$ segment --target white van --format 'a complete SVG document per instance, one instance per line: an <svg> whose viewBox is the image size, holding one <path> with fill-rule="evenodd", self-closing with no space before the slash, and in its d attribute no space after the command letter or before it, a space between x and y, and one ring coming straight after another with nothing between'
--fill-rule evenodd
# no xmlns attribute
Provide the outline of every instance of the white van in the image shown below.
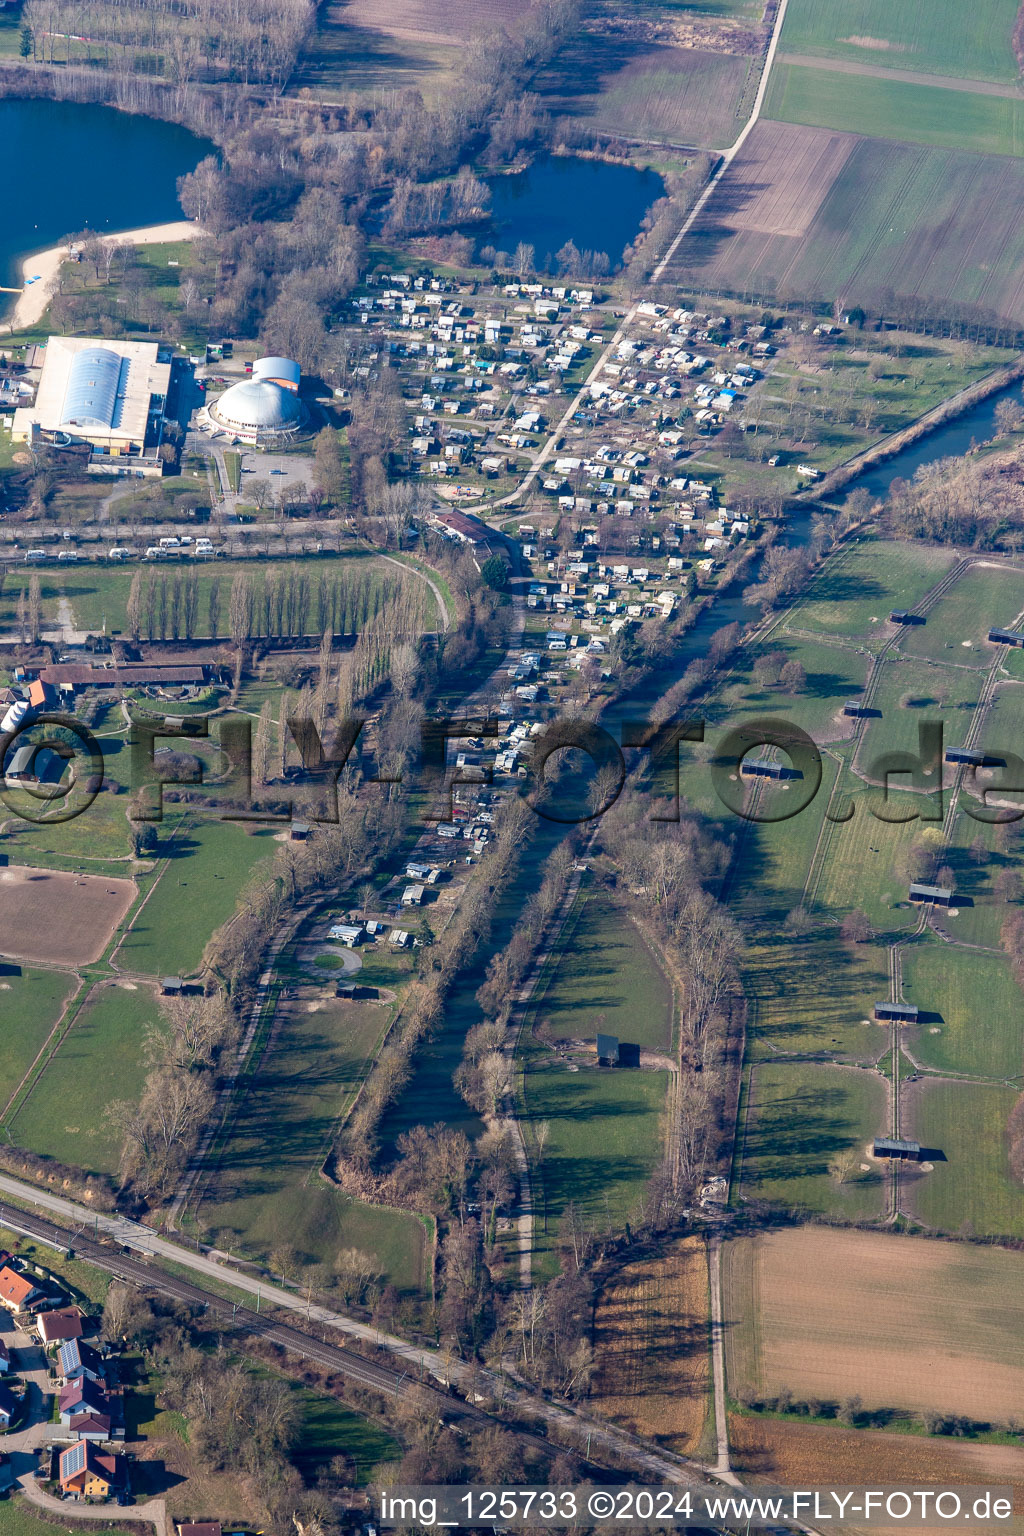
<svg viewBox="0 0 1024 1536"><path fill-rule="evenodd" d="M130 558L133 552L129 547L113 547L108 552L108 559L118 561Z"/></svg>
<svg viewBox="0 0 1024 1536"><path fill-rule="evenodd" d="M166 536L160 538L159 543L160 547L165 550L173 549L177 549L181 547L181 540L175 536Z"/></svg>
<svg viewBox="0 0 1024 1536"><path fill-rule="evenodd" d="M47 559L47 551L43 549L30 549L25 552L24 559L25 562L30 562Z"/></svg>

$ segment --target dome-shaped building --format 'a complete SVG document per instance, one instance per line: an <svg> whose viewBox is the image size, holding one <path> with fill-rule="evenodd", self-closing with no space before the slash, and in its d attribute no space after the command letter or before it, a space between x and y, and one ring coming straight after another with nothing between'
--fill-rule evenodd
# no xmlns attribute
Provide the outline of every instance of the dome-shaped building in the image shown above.
<svg viewBox="0 0 1024 1536"><path fill-rule="evenodd" d="M297 393L298 365L290 364L295 374L295 385L288 387L271 378L255 376L234 385L208 407L208 415L213 422L243 441L257 446L268 445L296 435L305 422L305 410ZM274 360L281 363L287 360Z"/></svg>

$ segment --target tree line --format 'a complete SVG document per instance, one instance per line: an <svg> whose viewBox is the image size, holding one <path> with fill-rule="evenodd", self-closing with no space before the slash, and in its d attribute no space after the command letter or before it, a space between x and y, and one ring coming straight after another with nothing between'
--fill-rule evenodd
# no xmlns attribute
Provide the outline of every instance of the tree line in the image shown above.
<svg viewBox="0 0 1024 1536"><path fill-rule="evenodd" d="M238 570L227 588L216 573L206 582L194 571L168 573L153 567L134 571L125 606L125 625L132 640L192 640L200 634L201 598L205 587L205 635L211 639L229 637L236 646L259 640L302 639L311 635L358 635L386 614L390 628L417 637L430 622L431 595L422 583L395 573L332 571L291 565L267 567L258 574ZM38 593L29 612L38 615Z"/></svg>

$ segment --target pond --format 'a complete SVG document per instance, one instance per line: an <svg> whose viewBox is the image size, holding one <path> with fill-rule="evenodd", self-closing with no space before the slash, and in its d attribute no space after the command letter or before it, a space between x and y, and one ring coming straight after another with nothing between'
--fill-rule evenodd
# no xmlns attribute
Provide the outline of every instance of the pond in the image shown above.
<svg viewBox="0 0 1024 1536"><path fill-rule="evenodd" d="M664 182L656 172L597 160L551 155L538 158L524 171L486 179L492 193L491 220L479 235L478 248L492 246L511 255L519 243L534 246L537 271L557 271L556 253L571 240L581 252L605 253L613 269L620 264L625 247L636 237L648 208L666 193Z"/></svg>
<svg viewBox="0 0 1024 1536"><path fill-rule="evenodd" d="M4 145L3 215L0 219L0 284L20 287L20 262L26 254L55 246L65 236L88 228L100 233L128 230L183 219L176 191L177 180L215 147L179 126L101 106L34 99L4 99L0 101L0 142ZM14 302L14 296L0 294L0 312Z"/></svg>

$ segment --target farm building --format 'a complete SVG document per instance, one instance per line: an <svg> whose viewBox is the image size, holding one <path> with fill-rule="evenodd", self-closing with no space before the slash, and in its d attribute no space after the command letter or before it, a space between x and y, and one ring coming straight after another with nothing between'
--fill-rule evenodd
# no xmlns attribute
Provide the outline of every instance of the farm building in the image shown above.
<svg viewBox="0 0 1024 1536"><path fill-rule="evenodd" d="M988 760L984 751L961 748L953 748L945 751L945 762L951 764L965 764L973 766L984 766Z"/></svg>
<svg viewBox="0 0 1024 1536"><path fill-rule="evenodd" d="M843 715L847 717L857 718L861 718L870 713L870 710L858 700L848 700L843 707Z"/></svg>
<svg viewBox="0 0 1024 1536"><path fill-rule="evenodd" d="M919 1010L917 1006L899 1002L879 1002L874 1005L873 1015L876 1022L892 1022L913 1024L918 1022Z"/></svg>
<svg viewBox="0 0 1024 1536"><path fill-rule="evenodd" d="M0 734L6 735L15 732L23 725L27 723L32 711L32 707L27 699L14 698L10 702L0 722Z"/></svg>
<svg viewBox="0 0 1024 1536"><path fill-rule="evenodd" d="M798 780L803 778L803 772L786 764L778 763L764 759L747 759L741 765L741 773L750 777L775 780Z"/></svg>
<svg viewBox="0 0 1024 1536"><path fill-rule="evenodd" d="M104 666L76 663L55 664L42 668L39 673L39 680L61 690L81 690L89 688L118 688L144 686L200 686L208 679L208 669L201 665L175 665L141 662Z"/></svg>
<svg viewBox="0 0 1024 1536"><path fill-rule="evenodd" d="M988 638L990 643L1000 644L1015 647L1024 647L1024 633L1017 632L996 628L989 631Z"/></svg>
<svg viewBox="0 0 1024 1536"><path fill-rule="evenodd" d="M596 1052L599 1063L608 1066L615 1066L619 1064L620 1044L618 1037L598 1033L596 1041Z"/></svg>
<svg viewBox="0 0 1024 1536"><path fill-rule="evenodd" d="M378 988L371 986L349 981L340 981L336 983L335 992L336 997L351 1001L364 1001L377 1000L379 996Z"/></svg>
<svg viewBox="0 0 1024 1536"><path fill-rule="evenodd" d="M877 1138L873 1143L873 1156L901 1161L920 1161L922 1149L919 1143L907 1140L888 1138Z"/></svg>
<svg viewBox="0 0 1024 1536"><path fill-rule="evenodd" d="M31 742L16 748L4 768L4 777L8 783L58 784L63 776L66 766L65 760L47 747Z"/></svg>
<svg viewBox="0 0 1024 1536"><path fill-rule="evenodd" d="M914 903L927 903L947 907L951 906L954 898L954 891L949 888L914 882L910 887L908 899Z"/></svg>
<svg viewBox="0 0 1024 1536"><path fill-rule="evenodd" d="M905 610L893 610L889 616L890 622L902 625L923 625L926 621L924 617Z"/></svg>
<svg viewBox="0 0 1024 1536"><path fill-rule="evenodd" d="M170 976L162 978L160 986L160 992L162 996L173 997L179 997L183 995L184 989L184 984L181 978L174 976Z"/></svg>

